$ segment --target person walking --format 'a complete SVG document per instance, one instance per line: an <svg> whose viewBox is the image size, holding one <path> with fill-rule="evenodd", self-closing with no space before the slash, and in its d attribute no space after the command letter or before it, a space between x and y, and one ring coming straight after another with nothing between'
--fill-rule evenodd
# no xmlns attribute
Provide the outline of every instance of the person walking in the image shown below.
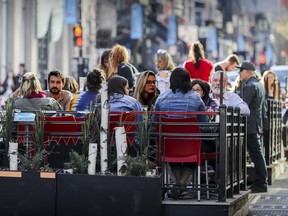
<svg viewBox="0 0 288 216"><path fill-rule="evenodd" d="M248 104L250 111L250 116L247 117L247 148L250 156L255 166L256 179L250 189L252 193L256 193L267 192L268 187L267 184L267 171L265 159L262 152L262 147L260 138L263 134L263 126L264 130L267 123L266 112L267 114L267 104L265 98L265 90L260 80L255 77L255 67L253 63L249 61L243 61L241 65L236 68L240 69L239 73L240 77L245 83L243 87L243 100Z"/></svg>

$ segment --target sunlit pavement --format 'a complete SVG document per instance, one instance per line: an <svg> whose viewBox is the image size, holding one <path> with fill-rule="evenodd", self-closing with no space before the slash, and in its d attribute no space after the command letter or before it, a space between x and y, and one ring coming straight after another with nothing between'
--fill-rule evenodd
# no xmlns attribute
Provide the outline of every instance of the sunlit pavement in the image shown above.
<svg viewBox="0 0 288 216"><path fill-rule="evenodd" d="M288 166L286 166L286 171L282 174L280 176L268 189L268 193L251 194L250 197L252 201L251 202L249 208L249 216L288 216Z"/></svg>

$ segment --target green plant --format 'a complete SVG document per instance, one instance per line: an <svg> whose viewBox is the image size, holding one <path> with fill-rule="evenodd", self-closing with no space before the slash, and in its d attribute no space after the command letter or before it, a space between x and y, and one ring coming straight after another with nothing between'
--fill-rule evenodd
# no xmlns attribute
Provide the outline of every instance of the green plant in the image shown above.
<svg viewBox="0 0 288 216"><path fill-rule="evenodd" d="M83 138L83 145L82 154L86 156L88 155L89 142L90 143L98 143L99 141L100 130L99 127L99 112L94 113L93 105L91 101L90 105L90 109L88 114L84 117L84 121L82 126Z"/></svg>
<svg viewBox="0 0 288 216"><path fill-rule="evenodd" d="M73 170L74 173L82 174L86 174L87 173L88 165L88 161L87 157L84 156L86 155L81 155L78 153L72 150L69 154L70 160L70 165Z"/></svg>
<svg viewBox="0 0 288 216"><path fill-rule="evenodd" d="M23 155L19 155L19 162L20 160L19 166L19 170L24 171L50 171L50 169L48 165L45 161L45 150L41 150L43 151L36 151L32 158L29 154L30 153L26 153Z"/></svg>
<svg viewBox="0 0 288 216"><path fill-rule="evenodd" d="M147 171L149 171L155 168L155 164L150 159L152 158L151 154L155 154L155 150L151 150L150 141L151 137L150 136L150 130L151 130L149 122L150 120L148 115L148 111L144 112L143 119L136 117L136 124L137 136L135 140L135 144L131 147L129 148L134 148L133 151L136 152L136 156L134 155L126 155L122 157L118 157L117 161L118 160L124 160L125 163L127 167L126 168L122 167L120 170L124 175L133 176L145 176Z"/></svg>
<svg viewBox="0 0 288 216"><path fill-rule="evenodd" d="M0 133L3 140L4 145L0 153L1 154L4 166L4 167L8 167L9 160L8 155L9 146L9 142L15 142L15 140L13 136L14 122L14 104L12 100L12 99L9 98L6 103L6 112L1 112L1 117L2 129Z"/></svg>
<svg viewBox="0 0 288 216"><path fill-rule="evenodd" d="M34 134L35 148L37 152L40 152L44 150L44 130L45 116L43 112L39 111L37 111L36 115L35 119L36 117L34 128Z"/></svg>
<svg viewBox="0 0 288 216"><path fill-rule="evenodd" d="M146 147L141 154L136 155L138 156L132 156L128 155L121 157L118 158L118 160L124 160L126 167L124 167L122 166L120 170L121 171L123 175L130 176L145 176L147 171L148 171L152 170L155 166L154 162L153 162L148 159L148 155L147 153L148 149Z"/></svg>
<svg viewBox="0 0 288 216"><path fill-rule="evenodd" d="M33 128L34 130L33 139L30 140L30 148L31 146L30 151L25 153L26 154L19 154L19 170L32 171L50 171L49 165L45 160L47 153L45 149L44 148L44 134L45 114L41 111L37 111L36 114L35 119L35 123Z"/></svg>

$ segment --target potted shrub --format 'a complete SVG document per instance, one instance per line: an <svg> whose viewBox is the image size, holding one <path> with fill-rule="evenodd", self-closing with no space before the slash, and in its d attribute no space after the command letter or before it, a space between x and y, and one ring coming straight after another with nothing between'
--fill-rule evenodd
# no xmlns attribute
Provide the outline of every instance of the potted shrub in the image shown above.
<svg viewBox="0 0 288 216"><path fill-rule="evenodd" d="M140 153L135 157L126 156L124 159L127 164L128 171L125 176L119 176L115 173L109 172L99 172L94 175L87 175L88 157L87 155L80 155L74 152L70 152L71 162L71 167L82 174L69 174L57 173L57 216L66 215L114 215L161 215L161 206L162 186L160 177L146 177L145 172L147 168L147 155ZM89 124L85 122L87 129ZM96 136L99 137L99 130ZM84 137L86 132L84 131Z"/></svg>
<svg viewBox="0 0 288 216"><path fill-rule="evenodd" d="M29 147L29 152L25 152L23 155L19 154L19 164L18 171L0 171L0 194L7 194L8 191L10 196L1 196L0 200L1 204L1 213L4 215L41 215L50 216L55 215L56 191L56 174L50 170L45 162L45 151L43 145L43 135L44 115L40 112L36 114L34 139L29 141L35 143L33 149Z"/></svg>
<svg viewBox="0 0 288 216"><path fill-rule="evenodd" d="M6 112L1 112L1 117L0 115L2 125L1 130L0 137L2 137L1 150L0 148L2 170L3 169L8 170L17 170L17 166L18 144L15 140L15 135L13 138L14 122L14 107L12 99L8 99L6 105ZM11 169L10 167L11 164Z"/></svg>

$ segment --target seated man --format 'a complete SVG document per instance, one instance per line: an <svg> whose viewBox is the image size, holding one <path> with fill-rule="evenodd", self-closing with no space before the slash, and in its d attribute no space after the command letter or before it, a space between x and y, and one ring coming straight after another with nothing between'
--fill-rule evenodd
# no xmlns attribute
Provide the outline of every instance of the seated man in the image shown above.
<svg viewBox="0 0 288 216"><path fill-rule="evenodd" d="M48 82L49 90L45 90L47 97L51 97L55 99L62 107L63 110L69 110L71 99L72 101L73 95L69 91L65 90L62 89L64 85L64 77L62 73L58 70L56 69L52 71L51 71L48 76Z"/></svg>
<svg viewBox="0 0 288 216"><path fill-rule="evenodd" d="M45 92L42 91L41 84L37 76L32 72L28 72L23 75L23 79L20 87L19 88L19 97L15 99L15 109L19 109L22 111L28 111L47 110L61 110L61 107L55 99L47 97L46 96Z"/></svg>
<svg viewBox="0 0 288 216"><path fill-rule="evenodd" d="M217 71L212 74L211 80L212 90L212 95L211 93L212 98L217 100L220 101L220 90L221 86L220 77L222 72L223 74L223 104L225 104L227 106L235 107L239 107L240 109L240 113L241 115L246 117L250 115L250 110L247 104L247 103L244 102L240 96L232 92L226 90L226 88L228 83L227 79L228 81L227 75L222 71Z"/></svg>

